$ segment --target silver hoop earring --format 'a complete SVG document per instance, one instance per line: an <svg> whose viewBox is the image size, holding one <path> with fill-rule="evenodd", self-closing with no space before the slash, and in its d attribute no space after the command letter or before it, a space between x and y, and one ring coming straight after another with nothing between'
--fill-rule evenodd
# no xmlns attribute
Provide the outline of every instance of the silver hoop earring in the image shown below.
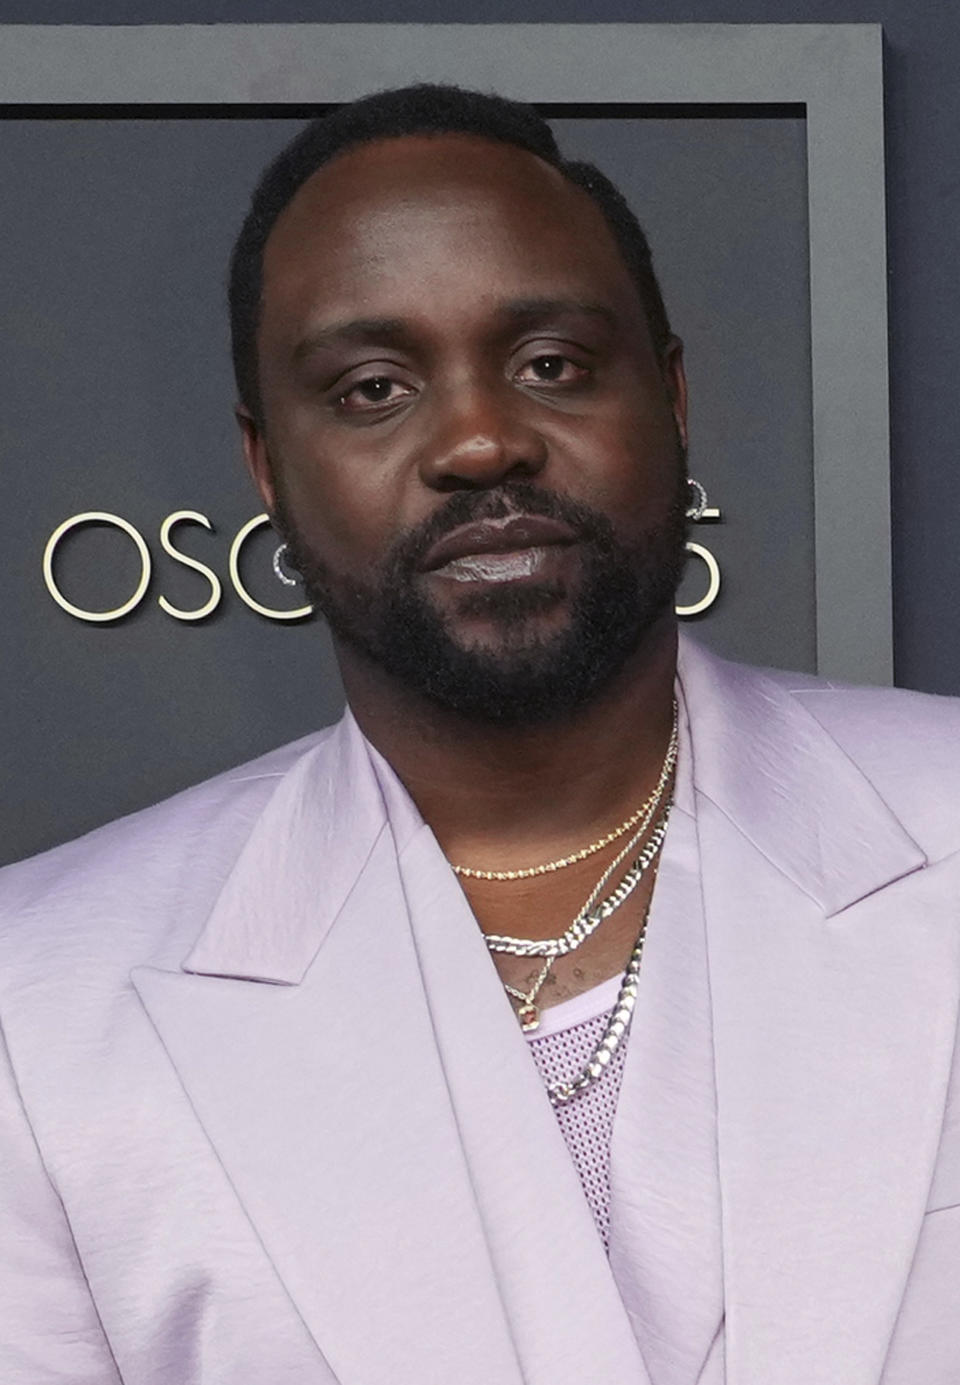
<svg viewBox="0 0 960 1385"><path fill-rule="evenodd" d="M285 570L282 564L288 548L287 543L282 543L275 551L272 562L274 573L281 583L288 586L294 586L298 584L299 576L292 576L289 571Z"/></svg>
<svg viewBox="0 0 960 1385"><path fill-rule="evenodd" d="M693 478L687 477L687 485L692 495L691 502L686 510L686 518L694 522L701 519L708 506L708 499L706 491L702 484Z"/></svg>

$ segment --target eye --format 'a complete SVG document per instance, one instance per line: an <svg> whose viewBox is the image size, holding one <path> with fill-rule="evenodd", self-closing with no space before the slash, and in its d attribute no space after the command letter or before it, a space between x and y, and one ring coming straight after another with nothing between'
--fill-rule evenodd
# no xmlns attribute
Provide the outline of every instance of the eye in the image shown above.
<svg viewBox="0 0 960 1385"><path fill-rule="evenodd" d="M515 379L522 383L533 384L573 384L585 379L589 374L588 370L570 358L559 353L541 353L530 359L518 370Z"/></svg>
<svg viewBox="0 0 960 1385"><path fill-rule="evenodd" d="M400 381L384 375L376 375L359 380L337 396L335 404L342 409L352 412L369 412L396 403L413 393L412 388Z"/></svg>

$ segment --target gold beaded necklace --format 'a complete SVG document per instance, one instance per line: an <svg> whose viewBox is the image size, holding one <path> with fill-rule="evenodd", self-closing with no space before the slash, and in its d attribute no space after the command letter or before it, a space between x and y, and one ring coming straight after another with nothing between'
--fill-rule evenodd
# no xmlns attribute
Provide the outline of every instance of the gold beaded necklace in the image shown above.
<svg viewBox="0 0 960 1385"><path fill-rule="evenodd" d="M671 752L675 752L677 732L677 708L674 702L674 719L670 742L658 783L651 795L618 826L579 850L566 856L533 866L511 870L487 870L450 863L453 870L460 877L491 881L516 881L545 875L575 864L597 853L620 838L644 818L661 796L672 766Z"/></svg>

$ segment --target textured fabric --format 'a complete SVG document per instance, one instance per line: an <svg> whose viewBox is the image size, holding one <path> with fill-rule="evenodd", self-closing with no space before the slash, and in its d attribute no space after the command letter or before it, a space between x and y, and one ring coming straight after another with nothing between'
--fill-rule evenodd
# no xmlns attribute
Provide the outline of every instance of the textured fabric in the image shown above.
<svg viewBox="0 0 960 1385"><path fill-rule="evenodd" d="M610 1198L609 1175L610 1149L627 1044L622 1043L600 1079L582 1093L556 1109L557 1120L580 1180L595 1223L605 1246L609 1240ZM535 1034L528 1035L532 1055L545 1086L561 1081L569 1081L580 1073L602 1036L610 1011L602 1011L598 1015L540 1037Z"/></svg>
<svg viewBox="0 0 960 1385"><path fill-rule="evenodd" d="M608 1256L655 1381L716 1381L723 1359L714 1352L713 1376L702 1375L713 1343L723 1340L724 1295L716 1081L706 932L696 820L680 810L673 813L662 853L648 924L635 1010L622 1081L610 1161L611 1230ZM677 803L689 802L687 780L692 768L689 757L678 769ZM681 744L687 746L685 707L681 699Z"/></svg>
<svg viewBox="0 0 960 1385"><path fill-rule="evenodd" d="M694 1385L715 1300L697 1301L701 1264L714 1265L712 1175L720 1179L725 1330L708 1345L698 1383L792 1385L950 1385L960 1353L960 1320L953 1303L960 1249L960 1070L953 1064L960 979L960 705L888 690L849 692L729 665L685 643L680 664L694 793L677 802L663 866L686 840L697 845L706 946L675 942L669 891L654 907L612 1139L610 1253L606 1256L555 1117L469 908L430 830L352 722L0 875L0 1014L10 1067L0 1066L0 1378L4 1385L259 1385L491 1385L583 1385L587 1381ZM691 1004L706 1013L713 1072ZM678 992L689 958L704 972Z"/></svg>

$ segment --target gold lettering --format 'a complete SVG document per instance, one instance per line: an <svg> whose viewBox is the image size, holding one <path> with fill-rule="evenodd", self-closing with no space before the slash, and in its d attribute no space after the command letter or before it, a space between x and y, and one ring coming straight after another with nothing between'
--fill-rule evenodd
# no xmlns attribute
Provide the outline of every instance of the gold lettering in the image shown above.
<svg viewBox="0 0 960 1385"><path fill-rule="evenodd" d="M111 513L94 511L77 514L61 523L50 536L43 554L43 577L50 595L63 609L76 618L84 621L101 623L119 620L137 607L145 594L151 577L151 557L145 541L137 529L125 519ZM130 536L136 545L141 561L141 575L134 593L125 603L108 611L96 612L85 610L70 602L59 589L54 576L54 561L56 549L60 541L70 530L91 523L112 524Z"/></svg>
<svg viewBox="0 0 960 1385"><path fill-rule="evenodd" d="M199 621L210 615L219 605L222 595L222 585L216 574L206 565L176 549L171 541L171 532L174 526L182 522L197 523L212 531L214 526L204 514L190 510L180 510L167 515L160 528L160 540L164 551L176 561L202 574L210 584L212 594L202 606L192 610L184 610L173 605L162 594L158 599L158 603L165 612L174 618L183 621Z"/></svg>
<svg viewBox="0 0 960 1385"><path fill-rule="evenodd" d="M42 563L44 581L48 591L59 606L75 618L89 623L106 623L118 621L138 607L147 591L152 573L151 555L142 535L130 522L110 512L90 511L74 515L57 526L47 541ZM127 601L107 611L90 611L75 605L59 590L54 571L56 551L61 540L72 530L88 524L103 524L116 526L133 540L141 560L141 572L136 588ZM185 622L200 621L214 612L222 601L223 589L219 578L210 567L175 548L171 531L181 522L198 523L212 532L214 527L207 516L192 510L179 510L168 515L161 525L160 540L164 551L176 561L200 573L210 583L211 595L202 606L189 611L176 607L161 594L157 603L171 617ZM241 551L245 542L258 528L270 524L270 515L261 513L241 526L232 542L229 554L230 577L237 594L248 607L268 619L286 622L302 620L313 614L313 606L308 604L288 610L269 607L256 600L244 585L239 568ZM702 614L712 607L721 592L720 566L711 551L699 543L688 541L686 547L689 552L702 560L707 569L708 585L704 596L690 605L674 607L678 616L684 618ZM704 511L703 518L720 519L720 511Z"/></svg>
<svg viewBox="0 0 960 1385"><path fill-rule="evenodd" d="M312 604L289 610L282 610L266 607L254 599L244 586L239 570L239 557L243 545L251 533L261 526L270 524L270 516L266 513L262 513L244 524L239 530L232 543L229 556L229 568L231 580L237 593L249 608L271 620L284 621L302 620L313 613Z"/></svg>
<svg viewBox="0 0 960 1385"><path fill-rule="evenodd" d="M680 617L689 617L701 614L710 608L718 597L721 585L721 578L719 566L715 557L709 549L689 540L686 544L686 549L702 559L706 565L709 577L708 588L703 598L689 606L675 606L676 614Z"/></svg>

